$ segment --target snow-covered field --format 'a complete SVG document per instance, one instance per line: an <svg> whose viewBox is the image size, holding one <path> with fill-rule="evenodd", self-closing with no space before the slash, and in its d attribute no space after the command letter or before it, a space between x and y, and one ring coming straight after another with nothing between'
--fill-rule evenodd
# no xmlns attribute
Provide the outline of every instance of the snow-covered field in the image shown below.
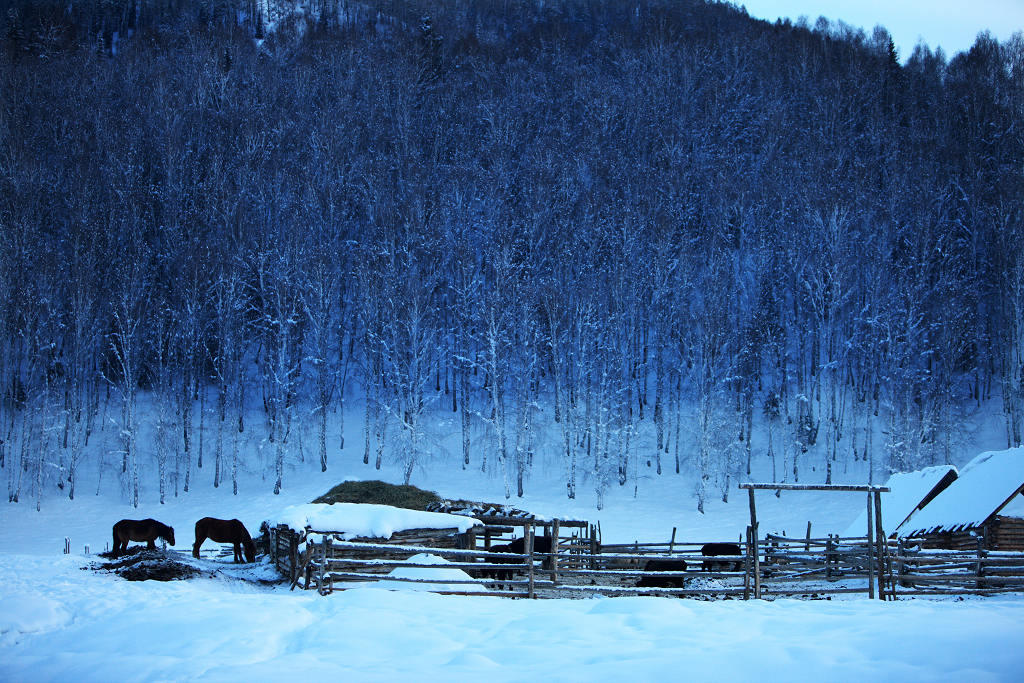
<svg viewBox="0 0 1024 683"><path fill-rule="evenodd" d="M273 496L265 482L245 481L238 498L198 477L194 489L162 506L149 502L135 510L115 494L45 499L40 513L30 504L0 504L0 681L307 680L315 676L358 681L432 680L555 681L632 680L1019 680L1024 662L1024 600L1017 598L883 602L859 598L829 601L704 601L643 597L527 601L360 588L324 597L249 580L267 576L267 565L234 567L208 541L200 563L208 574L183 582L128 582L111 573L86 570L110 541L110 527L117 519L153 516L176 528L176 549L189 558L195 520L203 516L238 517L255 533L261 521L292 505L306 503L345 477L398 479L395 472L335 464L328 473L293 471L281 496ZM747 498L736 490L727 505L716 501L704 516L695 513L690 489L671 476L646 481L644 495L634 499L632 489L611 491L604 510L596 511L591 500L565 501L560 482L532 482L530 497L513 503L540 513L600 521L605 542L667 540L674 526L681 541L738 538L748 520ZM861 495L758 494L758 511L764 530L803 532L810 518L816 534L845 529L864 505ZM448 496L500 501L500 486L477 473L457 471L415 483ZM64 537L71 539L72 554L63 555Z"/></svg>

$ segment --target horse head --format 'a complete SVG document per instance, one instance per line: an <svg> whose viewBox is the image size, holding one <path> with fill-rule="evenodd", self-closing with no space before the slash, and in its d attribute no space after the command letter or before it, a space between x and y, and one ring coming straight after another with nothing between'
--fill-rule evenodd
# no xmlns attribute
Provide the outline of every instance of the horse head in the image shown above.
<svg viewBox="0 0 1024 683"><path fill-rule="evenodd" d="M256 560L256 549L255 544L251 538L243 539L243 547L247 563L254 563Z"/></svg>

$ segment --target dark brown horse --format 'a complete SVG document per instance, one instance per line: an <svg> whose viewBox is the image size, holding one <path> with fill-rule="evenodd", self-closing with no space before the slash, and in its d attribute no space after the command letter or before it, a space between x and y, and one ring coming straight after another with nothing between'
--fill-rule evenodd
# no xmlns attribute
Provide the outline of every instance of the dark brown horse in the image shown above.
<svg viewBox="0 0 1024 683"><path fill-rule="evenodd" d="M113 525L112 531L113 537L113 553L115 557L127 549L128 541L146 541L148 549L156 549L155 539L162 538L173 546L175 542L173 528L151 518L140 520L123 519Z"/></svg>
<svg viewBox="0 0 1024 683"><path fill-rule="evenodd" d="M207 538L219 543L233 543L235 563L242 563L242 550L244 546L245 562L256 562L256 550L255 545L249 533L241 521L237 519L226 520L209 517L204 517L195 524L195 542L193 548L193 556L199 558L199 548Z"/></svg>

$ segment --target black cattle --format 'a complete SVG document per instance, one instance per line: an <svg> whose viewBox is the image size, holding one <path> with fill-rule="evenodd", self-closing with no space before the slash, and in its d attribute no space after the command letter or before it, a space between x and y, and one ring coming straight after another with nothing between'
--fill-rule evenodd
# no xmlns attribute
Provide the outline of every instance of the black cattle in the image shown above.
<svg viewBox="0 0 1024 683"><path fill-rule="evenodd" d="M512 568L506 569L495 569L483 570L481 573L484 578L492 578L500 584L511 580L513 572ZM491 545L490 552L515 554L522 554L522 551L517 551L513 549L512 544ZM519 564L521 559L513 557L508 558L490 557L485 560L492 564Z"/></svg>
<svg viewBox="0 0 1024 683"><path fill-rule="evenodd" d="M526 555L525 538L518 538L509 543L491 546L490 552L503 553L518 555ZM510 581L515 570L510 569L499 569L485 570L481 573L485 578L492 577L499 583ZM534 537L534 554L550 554L552 546L552 537ZM523 563L523 559L516 557L505 558L487 558L491 564L512 564L519 565ZM542 565L544 569L550 569L551 563L550 557L545 557Z"/></svg>
<svg viewBox="0 0 1024 683"><path fill-rule="evenodd" d="M534 536L534 546L533 550L535 554L550 554L552 551L552 538L549 536ZM518 538L508 544L511 549L507 551L518 554L526 554L525 543L525 538ZM543 569L551 570L551 557L545 557L542 565Z"/></svg>
<svg viewBox="0 0 1024 683"><path fill-rule="evenodd" d="M644 576L637 582L636 587L641 588L685 588L685 576L656 576ZM685 572L688 564L682 559L653 559L647 561L643 569L644 572Z"/></svg>
<svg viewBox="0 0 1024 683"><path fill-rule="evenodd" d="M703 546L701 550L701 554L706 557L727 556L742 556L742 552L739 545L735 543L708 543ZM707 559L702 562L702 571L708 572L719 571L740 571L742 568L742 560L733 561L731 560L721 560Z"/></svg>

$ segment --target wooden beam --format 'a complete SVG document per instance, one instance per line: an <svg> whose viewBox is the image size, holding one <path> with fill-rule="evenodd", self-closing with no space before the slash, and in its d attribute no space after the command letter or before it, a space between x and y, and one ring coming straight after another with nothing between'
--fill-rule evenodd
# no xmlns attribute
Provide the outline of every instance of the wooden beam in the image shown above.
<svg viewBox="0 0 1024 683"><path fill-rule="evenodd" d="M863 492L889 492L890 488L882 486L856 485L807 485L791 484L769 483L740 483L738 488L750 490L818 491Z"/></svg>

